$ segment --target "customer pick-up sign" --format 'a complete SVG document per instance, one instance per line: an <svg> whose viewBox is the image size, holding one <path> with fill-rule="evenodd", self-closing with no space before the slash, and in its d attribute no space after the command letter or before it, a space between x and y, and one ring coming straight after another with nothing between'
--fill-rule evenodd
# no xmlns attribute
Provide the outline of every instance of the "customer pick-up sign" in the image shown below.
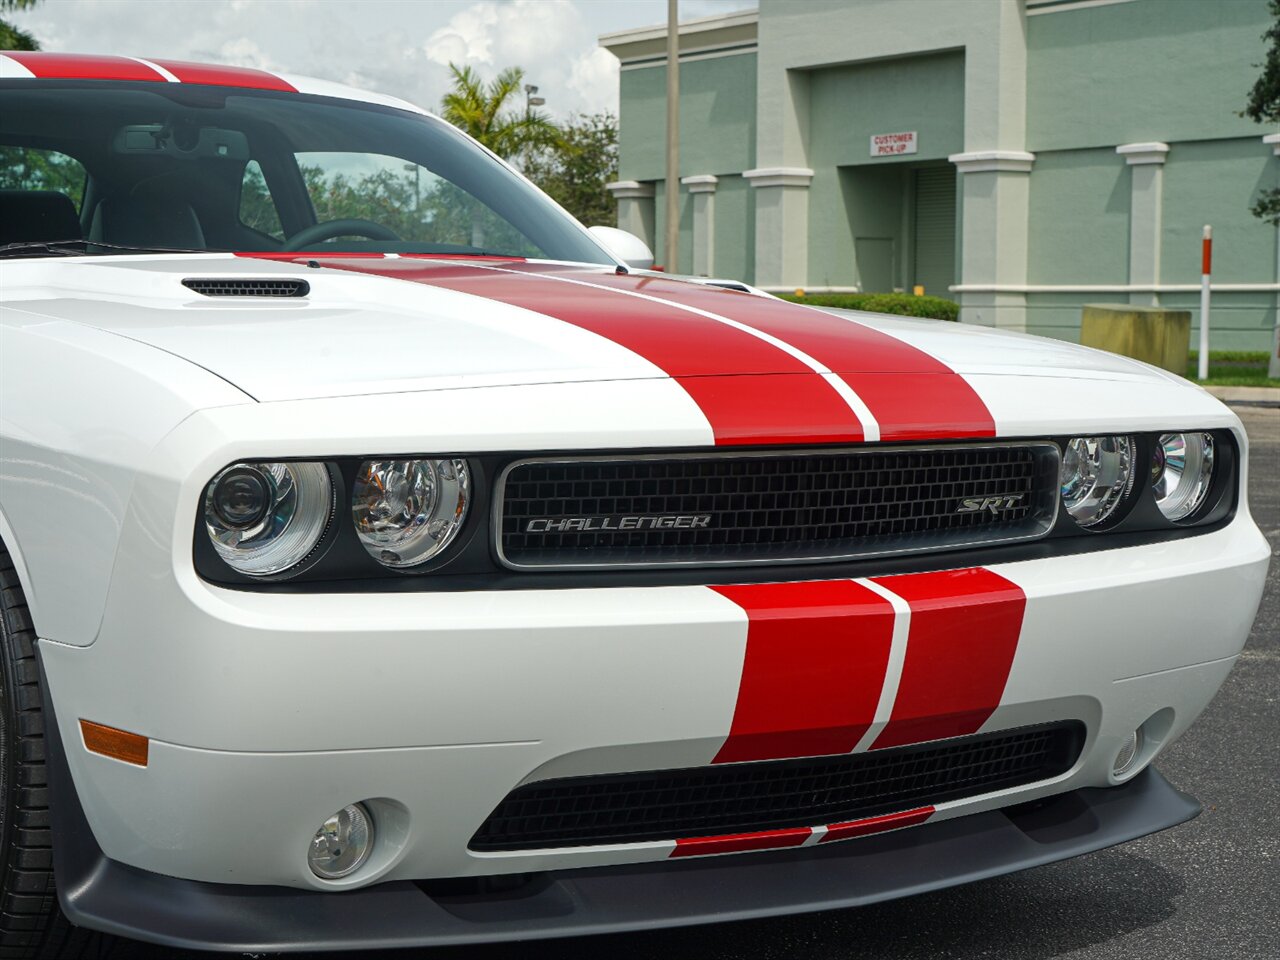
<svg viewBox="0 0 1280 960"><path fill-rule="evenodd" d="M871 135L870 140L870 153L871 157L915 154L918 150L917 131Z"/></svg>

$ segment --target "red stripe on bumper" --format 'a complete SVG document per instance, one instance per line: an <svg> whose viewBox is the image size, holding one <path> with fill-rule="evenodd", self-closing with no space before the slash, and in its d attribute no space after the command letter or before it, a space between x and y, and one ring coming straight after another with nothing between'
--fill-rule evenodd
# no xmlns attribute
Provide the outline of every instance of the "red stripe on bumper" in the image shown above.
<svg viewBox="0 0 1280 960"><path fill-rule="evenodd" d="M677 839L675 849L670 853L670 857L680 857L796 847L801 845L809 838L813 831L808 827L707 837Z"/></svg>
<svg viewBox="0 0 1280 960"><path fill-rule="evenodd" d="M35 77L42 79L86 79L167 82L165 77L157 71L137 61L125 57L17 51L5 50L4 55L16 61L32 72Z"/></svg>
<svg viewBox="0 0 1280 960"><path fill-rule="evenodd" d="M150 61L164 68L185 83L297 92L295 87L276 75L257 69L228 66L216 66L178 61L154 59Z"/></svg>
<svg viewBox="0 0 1280 960"><path fill-rule="evenodd" d="M729 736L713 760L719 763L850 753L872 724L888 665L895 613L889 600L850 580L826 581L709 587L741 607L749 617L747 644L737 702Z"/></svg>
<svg viewBox="0 0 1280 960"><path fill-rule="evenodd" d="M611 276L592 278L592 283L636 290L711 312L747 325L794 346L839 375L859 395L879 423L882 441L995 436L995 422L987 406L963 377L932 356L896 338L865 325L814 309L731 290L658 278Z"/></svg>
<svg viewBox="0 0 1280 960"><path fill-rule="evenodd" d="M673 378L688 393L710 423L716 444L854 442L864 439L861 426L853 412L830 384L795 357L755 336L715 320L666 305L555 278L569 275L568 270L510 273L421 258L406 257L372 264L328 260L325 266L440 287L538 312L597 334L645 358ZM572 275L595 282L611 273L577 270Z"/></svg>
<svg viewBox="0 0 1280 960"><path fill-rule="evenodd" d="M833 842L865 836L920 824L926 821L936 812L934 807L930 806L912 810L859 820L829 825L825 834L819 839L819 843Z"/></svg>
<svg viewBox="0 0 1280 960"><path fill-rule="evenodd" d="M1026 601L1021 587L982 567L943 572L874 578L876 582L909 602L911 617L905 661L890 720L872 745L872 750L975 733L999 705L1018 645Z"/></svg>

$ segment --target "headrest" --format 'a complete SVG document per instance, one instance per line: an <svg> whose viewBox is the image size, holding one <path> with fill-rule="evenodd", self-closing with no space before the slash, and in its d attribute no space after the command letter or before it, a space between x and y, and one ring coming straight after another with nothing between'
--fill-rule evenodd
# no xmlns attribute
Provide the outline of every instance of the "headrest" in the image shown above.
<svg viewBox="0 0 1280 960"><path fill-rule="evenodd" d="M81 225L74 205L69 197L57 191L29 191L5 189L0 191L0 244L28 241L48 241L78 239L82 237Z"/></svg>
<svg viewBox="0 0 1280 960"><path fill-rule="evenodd" d="M95 210L91 231L91 239L111 243L152 247L203 248L205 243L203 232L194 209L183 199L164 193L148 195L136 192L128 197L113 198L102 201Z"/></svg>

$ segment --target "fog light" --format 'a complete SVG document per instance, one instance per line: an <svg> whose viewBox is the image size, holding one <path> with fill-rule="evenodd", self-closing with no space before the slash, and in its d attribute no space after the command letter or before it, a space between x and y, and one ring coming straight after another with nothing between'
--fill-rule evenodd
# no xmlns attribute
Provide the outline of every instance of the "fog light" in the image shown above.
<svg viewBox="0 0 1280 960"><path fill-rule="evenodd" d="M324 879L340 879L353 873L366 862L372 850L375 832L372 818L363 804L357 803L345 807L324 821L311 843L308 859L312 872Z"/></svg>
<svg viewBox="0 0 1280 960"><path fill-rule="evenodd" d="M1116 756L1113 767L1113 774L1118 777L1129 773L1136 764L1142 742L1141 730L1137 729L1130 733L1123 742Z"/></svg>

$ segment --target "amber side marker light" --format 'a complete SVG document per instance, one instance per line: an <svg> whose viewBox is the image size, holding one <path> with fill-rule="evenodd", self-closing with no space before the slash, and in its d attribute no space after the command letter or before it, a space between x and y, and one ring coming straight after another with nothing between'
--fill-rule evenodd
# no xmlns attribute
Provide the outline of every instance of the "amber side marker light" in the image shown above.
<svg viewBox="0 0 1280 960"><path fill-rule="evenodd" d="M81 719L80 723L83 739L86 747L89 751L146 768L148 761L149 739L140 735Z"/></svg>

